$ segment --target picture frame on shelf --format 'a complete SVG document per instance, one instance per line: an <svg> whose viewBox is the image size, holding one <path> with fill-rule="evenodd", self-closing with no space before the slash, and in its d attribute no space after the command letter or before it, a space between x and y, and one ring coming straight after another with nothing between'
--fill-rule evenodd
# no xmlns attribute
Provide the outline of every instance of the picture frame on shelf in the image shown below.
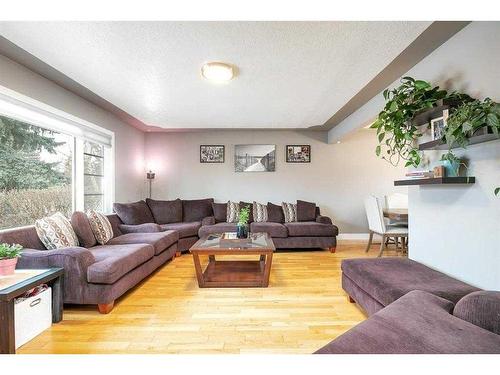
<svg viewBox="0 0 500 375"><path fill-rule="evenodd" d="M311 145L286 145L285 150L285 158L287 163L311 163Z"/></svg>
<svg viewBox="0 0 500 375"><path fill-rule="evenodd" d="M200 145L200 163L210 163L208 164L217 163L225 163L225 145Z"/></svg>
<svg viewBox="0 0 500 375"><path fill-rule="evenodd" d="M443 112L443 116L433 119L430 121L432 140L438 140L442 139L447 122L447 120L449 112L448 110L444 110Z"/></svg>

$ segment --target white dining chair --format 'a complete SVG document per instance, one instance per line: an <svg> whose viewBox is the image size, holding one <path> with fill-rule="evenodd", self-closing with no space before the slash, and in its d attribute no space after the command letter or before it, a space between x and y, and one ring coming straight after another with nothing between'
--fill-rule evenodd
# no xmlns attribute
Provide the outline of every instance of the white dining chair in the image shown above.
<svg viewBox="0 0 500 375"><path fill-rule="evenodd" d="M369 226L369 240L365 252L368 252L372 243L373 235L376 234L382 236L382 240L378 257L382 256L383 251L386 247L386 239L390 238L394 238L396 245L401 237L402 249L404 252L408 236L408 227L389 226L385 224L383 214L382 206L376 196L370 196L365 199L365 208Z"/></svg>
<svg viewBox="0 0 500 375"><path fill-rule="evenodd" d="M407 194L397 193L393 193L385 196L385 207L389 209L408 209L408 196Z"/></svg>

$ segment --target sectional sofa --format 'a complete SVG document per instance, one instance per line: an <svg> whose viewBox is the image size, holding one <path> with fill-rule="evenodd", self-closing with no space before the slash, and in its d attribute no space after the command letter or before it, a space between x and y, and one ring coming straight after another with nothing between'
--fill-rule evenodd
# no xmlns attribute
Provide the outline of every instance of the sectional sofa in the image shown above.
<svg viewBox="0 0 500 375"><path fill-rule="evenodd" d="M407 258L379 258L377 259L347 259L342 262L342 286L349 296L350 302L355 302L368 313L369 318L351 329L316 352L318 354L415 354L500 353L500 291L484 291L448 276Z"/></svg>
<svg viewBox="0 0 500 375"><path fill-rule="evenodd" d="M189 200L176 200L170 201L158 201L152 200L123 204L115 203L114 208L116 213L107 215L113 229L113 238L103 246L98 244L90 226L87 216L82 212L74 212L71 218L71 224L78 238L80 246L53 250L47 250L38 237L35 227L31 226L0 231L0 243L17 243L25 247L18 261L18 268L34 268L61 267L65 268L64 293L64 303L73 304L96 304L101 313L109 313L114 305L114 301L162 265L189 248L197 241L200 235L217 232L234 231L237 224L222 222L214 214L214 207L220 215L221 206L214 206L213 199ZM313 220L291 223L272 222L266 223L251 223L251 231L268 231L275 242L277 248L326 248L335 249L337 230L329 218L319 215L319 209L313 204L306 205ZM275 220L281 221L281 216Z"/></svg>

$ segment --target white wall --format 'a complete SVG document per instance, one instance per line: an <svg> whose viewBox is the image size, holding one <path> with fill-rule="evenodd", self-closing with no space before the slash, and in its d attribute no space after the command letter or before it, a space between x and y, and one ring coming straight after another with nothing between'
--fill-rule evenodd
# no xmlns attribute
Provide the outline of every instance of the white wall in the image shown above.
<svg viewBox="0 0 500 375"><path fill-rule="evenodd" d="M320 207L323 213L332 217L342 233L367 233L367 225L363 204L364 197L369 194L383 195L395 191L405 192L406 188L395 189L392 181L402 175L404 168L392 168L388 163L375 157L374 150L376 144L374 131L363 129L346 138L339 144L328 144L324 142L326 134L322 132L301 133L293 131L204 131L184 133L151 133L146 135L145 145L146 161L157 174L153 187L153 198L161 199L214 197L216 201L239 200L280 203L284 201L294 202L298 199L316 202ZM275 172L234 173L234 144L276 144L277 163ZM226 148L226 160L224 164L200 164L199 159L199 144L224 144ZM310 144L312 160L310 164L285 163L285 144Z"/></svg>
<svg viewBox="0 0 500 375"><path fill-rule="evenodd" d="M481 288L500 290L500 199L493 195L494 188L500 185L500 141L471 146L465 151L457 151L457 154L469 160L469 175L476 177L476 185L456 186L412 187L409 190L410 242L409 257ZM500 102L500 45L498 41L500 36L500 22L473 22L405 74L419 79L423 79L451 90L459 90L479 98L489 97ZM383 105L382 95L378 95L363 107L344 121L339 127L352 128L356 123L359 127L373 119ZM425 152L430 167L439 159L441 152ZM334 130L328 135L332 141L342 133L341 129Z"/></svg>
<svg viewBox="0 0 500 375"><path fill-rule="evenodd" d="M15 91L73 115L115 132L115 200L126 202L144 198L142 189L145 175L143 163L144 149L144 133L119 120L116 116L75 95L50 81L5 57L0 54L0 85Z"/></svg>

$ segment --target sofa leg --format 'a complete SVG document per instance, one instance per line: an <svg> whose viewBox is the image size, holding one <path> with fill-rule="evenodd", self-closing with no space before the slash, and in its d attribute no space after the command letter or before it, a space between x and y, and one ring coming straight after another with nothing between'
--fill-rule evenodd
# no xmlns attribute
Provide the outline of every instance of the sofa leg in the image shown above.
<svg viewBox="0 0 500 375"><path fill-rule="evenodd" d="M336 247L330 247L329 249L330 253L335 253L336 251Z"/></svg>
<svg viewBox="0 0 500 375"><path fill-rule="evenodd" d="M175 254L175 257L180 257L181 256L181 252L179 251L178 250Z"/></svg>
<svg viewBox="0 0 500 375"><path fill-rule="evenodd" d="M348 299L350 303L356 303L356 301L349 295L348 294Z"/></svg>
<svg viewBox="0 0 500 375"><path fill-rule="evenodd" d="M98 309L101 314L107 314L111 312L114 306L114 301L111 302L106 304L98 304Z"/></svg>

